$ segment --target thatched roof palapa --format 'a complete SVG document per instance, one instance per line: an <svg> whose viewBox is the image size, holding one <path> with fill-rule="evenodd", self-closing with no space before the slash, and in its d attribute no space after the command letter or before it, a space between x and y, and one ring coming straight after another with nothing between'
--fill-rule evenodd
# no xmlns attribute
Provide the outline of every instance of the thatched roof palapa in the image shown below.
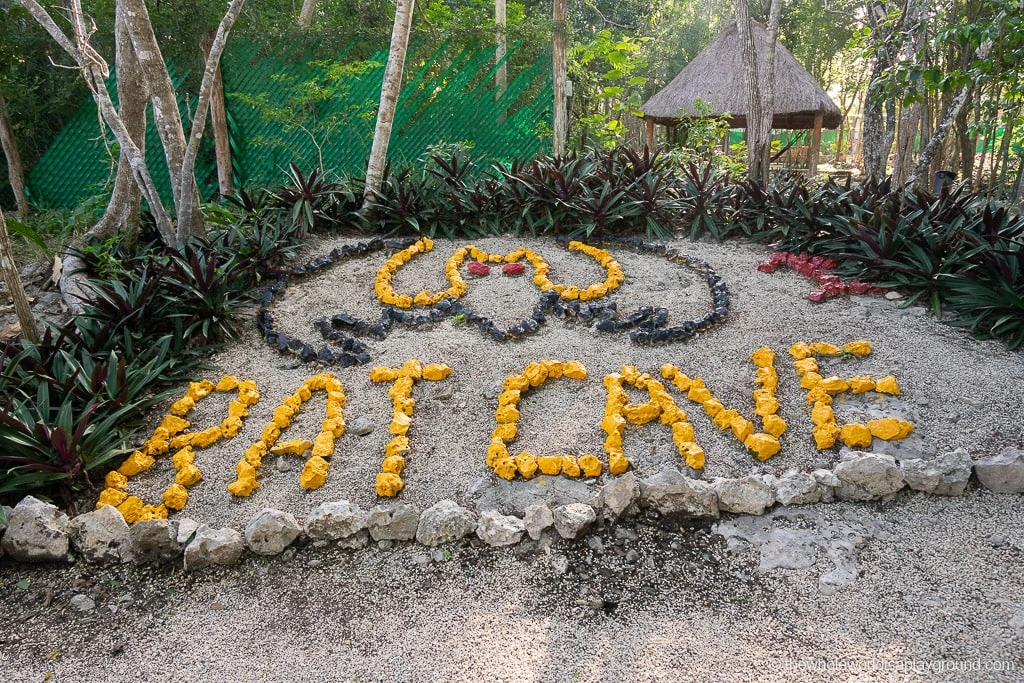
<svg viewBox="0 0 1024 683"><path fill-rule="evenodd" d="M645 119L664 125L674 126L687 116L720 116L730 114L732 127L746 128L747 97L737 27L734 22L722 32L665 87L641 106ZM824 128L836 129L842 121L842 114L830 97L785 47L776 42L775 93L773 129L813 129L816 114L822 113ZM768 33L762 25L752 22L753 38L761 69L765 68L763 60L768 51ZM702 114L694 110L694 102L699 99L711 104L711 112Z"/></svg>

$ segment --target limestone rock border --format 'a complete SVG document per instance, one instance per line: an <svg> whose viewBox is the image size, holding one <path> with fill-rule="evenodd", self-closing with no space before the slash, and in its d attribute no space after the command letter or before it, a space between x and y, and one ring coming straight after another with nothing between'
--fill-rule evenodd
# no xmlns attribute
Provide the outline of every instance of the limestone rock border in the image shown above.
<svg viewBox="0 0 1024 683"><path fill-rule="evenodd" d="M707 481L688 477L672 466L641 480L631 471L603 485L587 502L550 507L543 503L530 504L522 518L492 509L470 510L447 498L422 511L407 502L397 502L365 511L347 500L323 503L300 524L290 513L267 508L255 514L242 532L229 528L215 529L187 518L142 521L128 527L118 515L116 521L106 508L69 518L55 506L28 495L14 508L4 508L8 525L0 530L0 555L24 562L75 561L76 555L90 563L156 563L181 562L187 572L214 565L229 566L239 563L247 550L256 557L282 554L299 541L320 548L332 544L355 551L374 541L387 548L397 541L414 541L429 547L460 542L471 536L487 547L510 547L527 537L536 540L552 528L564 540L582 539L598 518L614 523L645 510L650 514L684 518L718 518L722 512L759 515L777 505L790 506L842 500L863 501L890 499L905 488L941 496L963 496L972 475L981 487L999 494L1024 493L1024 451L1009 446L998 453L975 460L962 448L927 459L896 459L889 454L844 450L834 470L820 469L809 473L793 470L782 475L751 475Z"/></svg>

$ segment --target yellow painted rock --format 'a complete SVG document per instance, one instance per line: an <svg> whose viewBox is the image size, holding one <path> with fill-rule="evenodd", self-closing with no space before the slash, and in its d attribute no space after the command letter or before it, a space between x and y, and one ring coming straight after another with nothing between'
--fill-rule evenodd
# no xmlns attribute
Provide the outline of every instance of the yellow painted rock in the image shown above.
<svg viewBox="0 0 1024 683"><path fill-rule="evenodd" d="M853 393L856 394L861 394L875 389L875 382L871 376L855 376L849 378L848 382Z"/></svg>
<svg viewBox="0 0 1024 683"><path fill-rule="evenodd" d="M452 368L446 365L434 363L423 366L422 371L422 378L429 381L440 381L446 378L452 373Z"/></svg>
<svg viewBox="0 0 1024 683"><path fill-rule="evenodd" d="M215 387L216 391L223 392L231 391L237 389L240 383L237 377L230 375L225 375L219 379Z"/></svg>
<svg viewBox="0 0 1024 683"><path fill-rule="evenodd" d="M248 409L244 404L235 400L229 402L228 411L228 418L245 418L248 414Z"/></svg>
<svg viewBox="0 0 1024 683"><path fill-rule="evenodd" d="M392 455L385 458L382 464L382 471L400 475L404 469L405 465L405 459L400 455Z"/></svg>
<svg viewBox="0 0 1024 683"><path fill-rule="evenodd" d="M762 423L764 431L777 438L781 437L785 432L787 428L787 424L785 420L777 415L773 414L771 415L763 416Z"/></svg>
<svg viewBox="0 0 1024 683"><path fill-rule="evenodd" d="M312 455L324 458L330 457L334 452L334 438L333 434L329 432L321 431L314 440L312 450Z"/></svg>
<svg viewBox="0 0 1024 683"><path fill-rule="evenodd" d="M529 381L522 375L510 375L504 380L503 385L504 390L514 389L520 391L524 391L530 387Z"/></svg>
<svg viewBox="0 0 1024 683"><path fill-rule="evenodd" d="M369 374L371 381L377 383L394 381L398 376L398 370L394 368L382 366L376 366L371 369Z"/></svg>
<svg viewBox="0 0 1024 683"><path fill-rule="evenodd" d="M562 455L562 465L561 470L562 474L569 477L576 478L581 475L581 469L576 458L571 455Z"/></svg>
<svg viewBox="0 0 1024 683"><path fill-rule="evenodd" d="M507 390L500 393L498 397L498 406L509 405L516 406L520 400L522 392L518 390Z"/></svg>
<svg viewBox="0 0 1024 683"><path fill-rule="evenodd" d="M626 419L620 413L612 413L607 415L603 418L600 426L602 430L609 434L620 432L623 430L626 424Z"/></svg>
<svg viewBox="0 0 1024 683"><path fill-rule="evenodd" d="M806 342L797 342L790 347L788 351L793 358L798 361L811 357L813 354L812 348Z"/></svg>
<svg viewBox="0 0 1024 683"><path fill-rule="evenodd" d="M804 375L810 372L817 373L819 370L819 366L817 360L813 357L809 357L794 362L794 367L798 375L802 377Z"/></svg>
<svg viewBox="0 0 1024 683"><path fill-rule="evenodd" d="M140 451L134 451L122 464L117 471L126 477L131 477L149 469L155 462L154 458Z"/></svg>
<svg viewBox="0 0 1024 683"><path fill-rule="evenodd" d="M321 426L323 431L331 433L335 439L340 438L344 433L346 428L346 424L343 418L338 417L323 420Z"/></svg>
<svg viewBox="0 0 1024 683"><path fill-rule="evenodd" d="M688 467L699 470L704 468L705 464L705 452L696 442L690 441L680 445L678 449Z"/></svg>
<svg viewBox="0 0 1024 683"><path fill-rule="evenodd" d="M204 430L193 435L191 443L196 448L206 448L212 445L221 439L223 435L223 431L219 426L215 426Z"/></svg>
<svg viewBox="0 0 1024 683"><path fill-rule="evenodd" d="M180 469L194 462L195 456L194 450L190 447L186 447L176 452L172 458L172 461L175 469Z"/></svg>
<svg viewBox="0 0 1024 683"><path fill-rule="evenodd" d="M512 405L505 405L499 407L496 412L496 421L500 424L514 422L518 421L520 414L518 410Z"/></svg>
<svg viewBox="0 0 1024 683"><path fill-rule="evenodd" d="M693 380L686 375L680 372L673 377L671 381L676 388L681 392L688 392L692 386Z"/></svg>
<svg viewBox="0 0 1024 683"><path fill-rule="evenodd" d="M282 430L287 428L291 424L291 420L296 411L289 407L284 405L275 408L273 415L273 423Z"/></svg>
<svg viewBox="0 0 1024 683"><path fill-rule="evenodd" d="M408 376L402 375L395 380L388 391L388 396L393 400L400 398L406 398L411 396L414 383L414 380Z"/></svg>
<svg viewBox="0 0 1024 683"><path fill-rule="evenodd" d="M208 380L202 380L198 382L190 382L186 395L190 396L195 401L201 400L210 394L214 389L214 384Z"/></svg>
<svg viewBox="0 0 1024 683"><path fill-rule="evenodd" d="M191 398L187 397L183 397L171 405L168 412L173 415L181 417L188 413L195 406L195 401Z"/></svg>
<svg viewBox="0 0 1024 683"><path fill-rule="evenodd" d="M504 423L497 426L492 433L492 438L499 438L506 442L512 441L515 437L517 433L517 425L514 421L510 423Z"/></svg>
<svg viewBox="0 0 1024 683"><path fill-rule="evenodd" d="M840 438L846 446L853 448L861 448L870 447L872 442L872 434L867 426L859 423L849 423L842 426L840 433Z"/></svg>
<svg viewBox="0 0 1024 683"><path fill-rule="evenodd" d="M389 426L389 430L392 434L399 435L406 434L411 424L411 417L400 411L394 411L392 420Z"/></svg>
<svg viewBox="0 0 1024 683"><path fill-rule="evenodd" d="M831 376L821 380L820 387L832 394L839 393L846 391L850 388L849 382L845 379L837 376Z"/></svg>
<svg viewBox="0 0 1024 683"><path fill-rule="evenodd" d="M756 398L755 402L755 414L759 416L764 417L775 414L778 410L780 405L777 399L773 396L764 396Z"/></svg>
<svg viewBox="0 0 1024 683"><path fill-rule="evenodd" d="M220 426L221 432L224 438L231 438L237 435L243 426L243 422L241 418L237 417L229 417L222 422Z"/></svg>
<svg viewBox="0 0 1024 683"><path fill-rule="evenodd" d="M501 459L510 457L505 442L497 438L492 438L487 451L486 463L488 466L493 468L496 462Z"/></svg>
<svg viewBox="0 0 1024 683"><path fill-rule="evenodd" d="M681 421L672 424L673 441L677 445L694 440L694 429L692 423Z"/></svg>
<svg viewBox="0 0 1024 683"><path fill-rule="evenodd" d="M551 476L558 475L562 469L562 457L557 455L552 455L548 456L539 456L537 459L539 469L543 474Z"/></svg>
<svg viewBox="0 0 1024 683"><path fill-rule="evenodd" d="M775 356L773 351L768 347L761 347L751 354L750 358L754 365L760 368L763 367L768 367L773 365Z"/></svg>
<svg viewBox="0 0 1024 683"><path fill-rule="evenodd" d="M621 449L622 445L622 432L616 431L608 434L604 442L604 447L607 452L615 449Z"/></svg>
<svg viewBox="0 0 1024 683"><path fill-rule="evenodd" d="M430 305L432 302L432 297L430 293L426 290L422 290L413 297L413 305L419 306Z"/></svg>
<svg viewBox="0 0 1024 683"><path fill-rule="evenodd" d="M399 435L400 436L395 436L385 445L385 456L388 457L396 455L403 455L411 450L407 436Z"/></svg>
<svg viewBox="0 0 1024 683"><path fill-rule="evenodd" d="M906 421L895 418L884 418L869 421L867 426L873 436L885 440L898 440L906 438L914 429L913 425Z"/></svg>
<svg viewBox="0 0 1024 683"><path fill-rule="evenodd" d="M662 404L662 411L660 419L661 423L665 425L671 425L677 422L683 422L687 421L688 417L685 411L672 402L667 404Z"/></svg>
<svg viewBox="0 0 1024 683"><path fill-rule="evenodd" d="M167 430L169 436L170 435L177 434L190 426L190 423L184 419L175 415L166 415L158 427Z"/></svg>
<svg viewBox="0 0 1024 683"><path fill-rule="evenodd" d="M188 491L184 486L174 483L163 493L162 498L163 503L167 508L175 510L182 510L187 503L188 495Z"/></svg>
<svg viewBox="0 0 1024 683"><path fill-rule="evenodd" d="M859 340L842 345L842 350L859 357L863 357L871 354L872 348L870 342L865 340Z"/></svg>
<svg viewBox="0 0 1024 683"><path fill-rule="evenodd" d="M108 473L105 477L105 485L107 488L119 490L127 490L128 484L128 478L123 474L115 470Z"/></svg>
<svg viewBox="0 0 1024 683"><path fill-rule="evenodd" d="M154 456L165 454L169 451L169 444L167 440L154 437L147 440L143 446L143 449L147 455ZM194 434L193 439L194 441L195 436Z"/></svg>
<svg viewBox="0 0 1024 683"><path fill-rule="evenodd" d="M743 442L754 433L754 426L752 422L741 416L738 415L732 419L730 426L736 438Z"/></svg>
<svg viewBox="0 0 1024 683"><path fill-rule="evenodd" d="M329 465L327 461L318 456L312 456L306 462L300 476L300 486L305 489L312 490L322 487L325 482L329 469Z"/></svg>
<svg viewBox="0 0 1024 683"><path fill-rule="evenodd" d="M563 362L551 359L539 360L540 364L544 367L548 374L548 379L558 379L562 377L564 372L564 364Z"/></svg>
<svg viewBox="0 0 1024 683"><path fill-rule="evenodd" d="M128 524L133 524L141 519L144 508L144 504L142 500L135 496L129 496L119 505L115 507L122 515Z"/></svg>
<svg viewBox="0 0 1024 683"><path fill-rule="evenodd" d="M262 462L262 458L267 454L267 446L262 440L253 444L246 449L244 456L244 461L248 463L251 467L256 468L260 467Z"/></svg>
<svg viewBox="0 0 1024 683"><path fill-rule="evenodd" d="M422 378L422 365L417 359L408 359L401 367L399 371L399 377L406 377L417 380Z"/></svg>
<svg viewBox="0 0 1024 683"><path fill-rule="evenodd" d="M634 365L623 365L620 372L626 382L635 385L642 374L640 372Z"/></svg>
<svg viewBox="0 0 1024 683"><path fill-rule="evenodd" d="M375 487L377 495L381 497L395 497L404 487L404 483L400 477L392 473L381 472L377 474Z"/></svg>
<svg viewBox="0 0 1024 683"><path fill-rule="evenodd" d="M705 411L710 417L714 417L724 410L724 405L717 399L711 398L701 403Z"/></svg>
<svg viewBox="0 0 1024 683"><path fill-rule="evenodd" d="M810 345L811 350L816 354L823 356L832 356L836 355L840 352L840 348L836 345L824 342L815 342Z"/></svg>
<svg viewBox="0 0 1024 683"><path fill-rule="evenodd" d="M102 490L96 505L96 510L107 505L117 507L125 501L128 495L124 490L109 487Z"/></svg>
<svg viewBox="0 0 1024 683"><path fill-rule="evenodd" d="M895 377L890 375L878 379L875 383L875 391L882 393L893 395L900 395L901 392Z"/></svg>
<svg viewBox="0 0 1024 683"><path fill-rule="evenodd" d="M139 514L137 521L160 519L167 519L168 513L167 507L162 504L157 506L147 505L143 505L142 509Z"/></svg>
<svg viewBox="0 0 1024 683"><path fill-rule="evenodd" d="M395 409L400 411L410 417L413 415L416 403L415 399L411 398L396 398L393 403Z"/></svg>
<svg viewBox="0 0 1024 683"><path fill-rule="evenodd" d="M833 403L833 398L829 393L819 386L817 386L807 392L806 397L806 401L808 404L812 404L820 402L830 405Z"/></svg>
<svg viewBox="0 0 1024 683"><path fill-rule="evenodd" d="M702 404L707 401L713 398L711 393L704 384L703 380L699 378L695 378L691 382L687 395L688 399Z"/></svg>
<svg viewBox="0 0 1024 683"><path fill-rule="evenodd" d="M731 427L732 422L739 414L738 412L732 409L727 409L719 412L712 420L713 424L723 431Z"/></svg>
<svg viewBox="0 0 1024 683"><path fill-rule="evenodd" d="M188 487L193 485L202 479L202 475L200 471L194 464L189 463L176 470L175 483Z"/></svg>
<svg viewBox="0 0 1024 683"><path fill-rule="evenodd" d="M840 433L839 427L833 422L828 422L815 427L812 432L818 450L824 450L833 447Z"/></svg>
<svg viewBox="0 0 1024 683"><path fill-rule="evenodd" d="M601 461L591 454L584 454L578 459L578 463L585 477L596 477L601 474L603 467Z"/></svg>
<svg viewBox="0 0 1024 683"><path fill-rule="evenodd" d="M563 376L571 379L582 380L586 378L587 374L587 369L583 364L574 360L572 361L568 361L563 364Z"/></svg>
<svg viewBox="0 0 1024 683"><path fill-rule="evenodd" d="M831 406L822 402L817 402L812 406L811 419L814 424L819 426L830 422L834 422L835 420L834 412Z"/></svg>
<svg viewBox="0 0 1024 683"><path fill-rule="evenodd" d="M299 439L285 441L269 450L276 455L302 455L313 446L311 441Z"/></svg>
<svg viewBox="0 0 1024 683"><path fill-rule="evenodd" d="M291 410L292 415L300 410L302 406L303 400L296 392L285 397L282 402L283 406Z"/></svg>
<svg viewBox="0 0 1024 683"><path fill-rule="evenodd" d="M661 407L653 403L649 402L641 404L629 404L623 408L623 414L630 423L635 424L646 424L658 418L661 413Z"/></svg>
<svg viewBox="0 0 1024 683"><path fill-rule="evenodd" d="M774 455L778 453L781 447L777 437L764 433L754 433L744 441L744 445L752 451L759 460L765 461Z"/></svg>
<svg viewBox="0 0 1024 683"><path fill-rule="evenodd" d="M250 406L254 405L259 401L260 395L254 380L245 380L239 384L238 391L238 400L246 406Z"/></svg>
<svg viewBox="0 0 1024 683"><path fill-rule="evenodd" d="M510 457L505 457L497 460L493 466L493 470L497 476L507 480L510 480L514 478L517 471L515 463Z"/></svg>
<svg viewBox="0 0 1024 683"><path fill-rule="evenodd" d="M518 472L526 479L532 478L538 469L537 457L530 453L524 451L518 454L514 460Z"/></svg>
<svg viewBox="0 0 1024 683"><path fill-rule="evenodd" d="M532 387L536 387L543 383L547 378L547 371L545 367L539 363L535 362L528 363L523 371L523 375L528 381Z"/></svg>
<svg viewBox="0 0 1024 683"><path fill-rule="evenodd" d="M169 442L169 450L178 450L184 447L191 446L193 434L181 434L172 438Z"/></svg>
<svg viewBox="0 0 1024 683"><path fill-rule="evenodd" d="M625 473L628 469L630 464L628 459L621 453L613 453L609 455L608 471L612 475L617 475Z"/></svg>
<svg viewBox="0 0 1024 683"><path fill-rule="evenodd" d="M756 369L755 382L758 384L764 389L774 392L778 384L778 374L774 367L765 367Z"/></svg>

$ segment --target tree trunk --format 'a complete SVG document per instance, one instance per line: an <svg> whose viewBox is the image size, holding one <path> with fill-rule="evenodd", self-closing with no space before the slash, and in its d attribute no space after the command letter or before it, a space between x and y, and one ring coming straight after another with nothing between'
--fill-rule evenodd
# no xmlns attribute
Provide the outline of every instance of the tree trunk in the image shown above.
<svg viewBox="0 0 1024 683"><path fill-rule="evenodd" d="M922 151L918 161L907 180L911 183L926 182L926 173L930 167L931 161L945 140L949 131L967 100L971 90L970 84L963 87L952 100L947 108L928 143ZM990 36L978 47L973 61L981 61L986 60L994 44L994 36ZM1006 11L1002 9L991 22L996 25L1000 24L1006 16Z"/></svg>
<svg viewBox="0 0 1024 683"><path fill-rule="evenodd" d="M862 129L863 163L865 176L880 178L886 175L888 158L894 134L895 106L891 98L883 100L880 96L881 82L892 67L894 59L890 44L892 30L883 22L887 12L885 3L876 0L867 6L867 15L875 41L876 58L869 81L864 104L864 113Z"/></svg>
<svg viewBox="0 0 1024 683"><path fill-rule="evenodd" d="M960 178L967 181L973 177L974 150L972 137L968 128L969 108L963 107L955 119L956 134L957 142L960 158Z"/></svg>
<svg viewBox="0 0 1024 683"><path fill-rule="evenodd" d="M566 54L567 32L567 0L554 0L553 7L553 123L552 154L557 156L565 153L568 133L568 119L566 102L567 61Z"/></svg>
<svg viewBox="0 0 1024 683"><path fill-rule="evenodd" d="M15 197L17 210L22 219L29 214L29 205L24 185L24 170L17 140L7 110L6 103L2 95L0 95L0 140L5 156L7 164L9 181Z"/></svg>
<svg viewBox="0 0 1024 683"><path fill-rule="evenodd" d="M210 120L214 138L215 152L218 174L218 184L219 192L222 197L230 197L234 194L230 141L222 77L220 68L218 64L212 86L210 112ZM209 59L211 45L213 36L207 36L202 45L204 60Z"/></svg>
<svg viewBox="0 0 1024 683"><path fill-rule="evenodd" d="M71 22L75 37L75 43L67 37L48 13L34 0L20 0L22 4L54 39L76 62L91 93L96 101L101 115L119 143L131 166L134 177L153 214L156 225L164 242L169 245L175 244L174 228L154 184L143 153L128 132L123 121L114 107L105 83L108 70L104 61L88 43L89 33L86 28L79 0L73 0L71 7Z"/></svg>
<svg viewBox="0 0 1024 683"><path fill-rule="evenodd" d="M767 185L769 178L772 124L774 105L775 77L775 56L779 20L781 12L781 0L772 0L767 29L768 37L763 73L760 66L752 29L748 0L735 0L734 5L747 94L747 112L746 121L748 145L748 176L751 181L763 186Z"/></svg>
<svg viewBox="0 0 1024 683"><path fill-rule="evenodd" d="M300 28L310 28L312 19L316 6L316 0L304 0L300 12L298 19L298 24Z"/></svg>
<svg viewBox="0 0 1024 683"><path fill-rule="evenodd" d="M3 272L4 279L18 318L22 336L29 341L35 343L39 341L39 336L34 316L22 285L15 261L3 213L0 209L0 268Z"/></svg>
<svg viewBox="0 0 1024 683"><path fill-rule="evenodd" d="M150 93L154 120L165 154L171 183L173 199L179 224L178 231L180 235L183 220L196 234L203 235L203 221L198 202L194 200L198 193L192 193L193 201L186 205L182 203L182 168L186 145L186 138L174 88L158 43L156 39L144 0L119 0L116 12L123 13L141 69Z"/></svg>
<svg viewBox="0 0 1024 683"><path fill-rule="evenodd" d="M504 92L507 87L507 65L505 62L505 58L507 51L507 23L506 0L495 0L496 43L497 43L495 58L498 68L496 75L496 98L500 97Z"/></svg>
<svg viewBox="0 0 1024 683"><path fill-rule="evenodd" d="M119 158L117 175L112 194L102 218L83 235L75 239L64 255L59 286L64 300L72 314L82 313L82 303L90 297L84 286L87 276L84 272L85 262L77 253L90 239L104 240L119 233L135 233L138 228L142 194L134 178L129 156L123 149ZM148 93L125 23L115 18L115 58L119 106L119 115L131 140L139 140L139 150L144 155Z"/></svg>
<svg viewBox="0 0 1024 683"><path fill-rule="evenodd" d="M394 117L401 90L405 60L415 0L398 0L388 60L383 78L380 103L366 175L363 210L367 211L374 193L379 193L382 187L384 170Z"/></svg>
<svg viewBox="0 0 1024 683"><path fill-rule="evenodd" d="M219 73L220 58L225 48L229 33L243 6L245 0L232 0L217 29L206 61L192 128L180 170L180 176L183 180L180 188L181 200L185 206L196 206L196 211L182 215L179 219L177 238L180 245L190 235L205 236L205 228L202 214L199 210L199 196L195 178L195 165L210 106L215 78Z"/></svg>
<svg viewBox="0 0 1024 683"><path fill-rule="evenodd" d="M902 187L906 181L913 164L914 149L921 123L923 112L923 106L919 101L908 105L903 105L901 109L896 142L896 153L893 166L893 187ZM920 65L925 38L925 20L926 0L908 0L902 23L902 33L904 44L900 60L907 64ZM911 84L917 94L921 94L922 78L919 76L912 79Z"/></svg>

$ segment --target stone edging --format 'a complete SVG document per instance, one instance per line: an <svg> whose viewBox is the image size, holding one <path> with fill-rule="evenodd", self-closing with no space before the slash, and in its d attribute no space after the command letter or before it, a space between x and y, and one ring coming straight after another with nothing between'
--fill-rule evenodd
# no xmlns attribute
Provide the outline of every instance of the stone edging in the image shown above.
<svg viewBox="0 0 1024 683"><path fill-rule="evenodd" d="M235 565L247 549L256 555L271 556L281 554L303 535L315 548L332 544L354 550L368 546L371 540L385 547L397 541L413 541L430 547L454 543L474 534L487 546L500 547L517 544L527 535L538 540L551 526L562 539L579 539L601 517L612 522L645 509L666 517L717 519L721 512L760 515L776 504L787 506L840 500L865 501L890 498L904 488L944 496L962 496L973 473L982 487L997 493L1024 493L1024 451L1009 446L997 454L974 461L964 448L928 459L897 459L885 454L845 450L835 468L773 475L752 475L708 481L690 478L672 467L639 481L630 471L597 490L588 503L571 503L551 508L540 502L527 507L523 518L488 510L477 513L444 499L422 512L405 502L377 506L367 512L346 500L321 504L301 523L290 513L268 508L254 515L242 533L230 528L214 529L190 519L141 521L130 527L115 508L106 506L70 519L54 505L27 496L14 508L5 508L10 523L0 539L0 554L22 562L75 561L76 553L89 563L163 563L182 560L187 572L213 565Z"/></svg>

